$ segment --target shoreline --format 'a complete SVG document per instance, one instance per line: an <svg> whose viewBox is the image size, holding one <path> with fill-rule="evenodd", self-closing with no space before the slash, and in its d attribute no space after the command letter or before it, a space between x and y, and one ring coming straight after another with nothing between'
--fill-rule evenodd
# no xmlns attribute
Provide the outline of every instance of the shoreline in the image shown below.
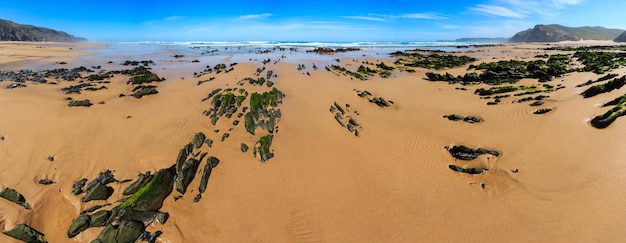
<svg viewBox="0 0 626 243"><path fill-rule="evenodd" d="M149 232L163 231L156 242L253 241L464 241L477 238L486 241L540 241L545 240L584 241L615 241L626 236L620 228L626 221L623 206L615 203L626 196L621 132L626 124L626 118L620 118L604 129L593 128L588 121L610 109L601 106L623 94L618 88L586 99L579 94L598 83L577 87L589 80L595 81L609 73L626 76L624 65L603 73L571 72L552 77L547 83L526 77L513 84L466 84L428 80L427 72L458 77L477 70L468 70L470 65L511 60L549 60L541 55L564 55L574 62L573 51L543 50L548 44L521 44L462 49L445 55L474 57L475 61L438 70L402 65L414 61L409 57L339 54L329 56L277 50L268 52L202 54L188 48L134 50L131 57L124 49L104 48L96 54L92 45L46 46L40 43L0 43L1 71L27 69L37 72L59 68L73 69L83 66L93 72L81 71L74 81L50 74L44 84L26 80L24 88L6 89L14 81L0 81L0 137L0 156L0 188L12 188L22 194L33 209L29 210L0 198L0 225L4 232L23 222L43 233L50 242L64 241L89 242L99 236L104 227L91 227L68 240L67 229L82 212L95 205L106 205L98 210L110 210L120 205L121 193L140 174L174 166L182 148L202 132L207 139L184 159L200 159L200 166L184 195L174 190L157 210L170 216L167 222L148 221L144 227ZM73 184L84 177L89 181L108 169L118 181L106 185L114 190L108 199L82 202L85 194L73 195ZM246 116L252 109L252 93L271 98L257 116L253 135L246 126ZM195 203L207 157L219 158L201 198ZM516 91L485 96L476 93L478 89L513 86ZM136 79L131 71L143 67L163 80ZM159 92L135 98L134 93L150 86ZM91 106L68 107L69 102L89 99ZM454 156L461 145L470 149L457 155L476 157L467 161ZM264 136L271 136L269 150L262 149ZM230 94L244 97L243 102L227 101ZM540 108L551 108L546 114L533 114ZM41 178L54 181L49 185L37 184ZM260 157L267 153L272 155L264 163ZM61 89L82 85L73 92ZM360 65L373 71L359 72ZM124 66L126 60L140 62ZM0 241L13 240L3 234ZM560 43L563 47L579 43ZM250 148L243 153L242 143ZM522 92L540 92L516 96ZM540 100L542 105L529 105Z"/></svg>

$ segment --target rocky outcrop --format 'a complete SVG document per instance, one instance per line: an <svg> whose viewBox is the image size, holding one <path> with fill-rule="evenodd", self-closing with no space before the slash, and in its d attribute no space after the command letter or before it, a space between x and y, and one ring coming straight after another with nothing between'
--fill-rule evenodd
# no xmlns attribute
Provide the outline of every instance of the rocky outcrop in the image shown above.
<svg viewBox="0 0 626 243"><path fill-rule="evenodd" d="M43 42L45 41L50 42L83 42L87 40L84 38L78 37L68 34L64 32L42 27L38 27L30 25L24 25L15 23L11 21L5 20L0 19L0 41L20 41Z"/></svg>
<svg viewBox="0 0 626 243"><path fill-rule="evenodd" d="M48 242L44 236L44 234L40 232L25 224L17 224L14 228L8 231L4 231L3 234L4 234L19 240L30 243L46 243Z"/></svg>
<svg viewBox="0 0 626 243"><path fill-rule="evenodd" d="M490 154L494 156L499 157L500 156L500 152L494 150L490 150L482 148L474 149L462 145L458 146L454 146L451 148L447 148L449 152L454 158L468 161L473 160L484 154Z"/></svg>
<svg viewBox="0 0 626 243"><path fill-rule="evenodd" d="M11 188L6 188L1 192L0 193L0 197L4 198L25 208L26 209L30 210L31 208L30 206L26 201L23 195Z"/></svg>
<svg viewBox="0 0 626 243"><path fill-rule="evenodd" d="M551 25L537 25L533 28L519 32L510 38L510 42L550 42L569 41L590 40L613 40L625 30L617 29L609 29L601 27L569 27L553 24Z"/></svg>
<svg viewBox="0 0 626 243"><path fill-rule="evenodd" d="M626 42L626 31L621 34L615 39L613 40L616 42Z"/></svg>

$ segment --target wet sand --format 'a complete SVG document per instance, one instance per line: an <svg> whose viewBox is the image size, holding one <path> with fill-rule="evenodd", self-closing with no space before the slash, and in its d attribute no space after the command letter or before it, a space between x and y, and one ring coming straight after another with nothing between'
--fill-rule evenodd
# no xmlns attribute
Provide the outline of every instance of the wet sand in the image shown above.
<svg viewBox="0 0 626 243"><path fill-rule="evenodd" d="M72 192L72 183L81 178L94 179L100 172L111 169L117 179L136 179L137 174L169 167L174 163L179 150L201 131L215 142L205 151L221 160L210 178L206 192L198 203L192 202L198 187L200 174L190 185L188 193L175 202L176 190L166 199L160 211L170 213L170 219L164 224L152 223L146 230L164 232L157 242L445 242L616 242L625 238L626 212L620 200L626 196L626 174L623 148L626 119L619 119L606 129L597 129L589 126L589 120L607 109L599 106L624 93L620 90L585 99L578 95L586 88L575 88L577 84L602 76L591 73L572 73L549 82L567 87L549 94L543 106L555 109L544 115L532 114L538 108L506 101L499 105L489 106L472 91L482 86L471 86L465 91L454 89L462 86L425 80L427 69L415 68L415 73L393 72L390 78L373 77L364 81L330 73L320 63L315 71L308 62L315 62L315 55L303 60L280 57L283 53L251 54L252 61L238 63L231 72L194 77L193 73L218 62L192 62L194 56L179 58L159 56L151 70L168 79L158 84L158 94L137 99L118 95L132 91L125 76L114 76L105 90L66 95L59 90L77 82L59 81L59 85L28 83L26 88L4 89L10 82L0 82L0 137L0 188L11 187L24 195L33 210L26 210L6 200L0 200L0 228L8 230L18 223L25 223L42 232L50 242L91 242L103 228L91 228L69 240L66 234L68 227L81 211L105 201L82 203ZM281 61L265 64L279 76L271 79L286 96L280 106L282 114L271 148L276 156L265 163L240 149L241 142L252 146L260 136L247 133L243 125L232 126L233 118L220 120L215 126L201 113L211 105L200 101L216 88L243 87L248 91L263 90L256 86L235 84L245 77L252 77L264 58ZM81 67L80 55L99 55L77 51L88 46L45 44L1 43L0 48L0 67L31 70L30 63L46 62L55 67ZM542 45L505 45L462 54L480 58L476 63L510 59L530 59L545 52ZM451 164L467 165L453 157L444 147L456 145L498 150L501 156L482 156L468 163L489 169L477 175L454 172L447 167ZM358 138L339 125L329 110L335 101L344 107L348 103L361 128ZM366 91L394 102L390 107L382 108L358 96L355 90ZM449 121L441 116L453 113L478 116L484 121L476 124ZM119 65L123 60L108 56L101 61L104 70L129 68ZM89 99L95 104L90 107L67 107L67 96L75 100ZM345 58L338 63L354 70L365 59ZM114 204L127 184L112 183L115 193L106 202ZM463 75L467 66L437 72ZM36 183L44 177L57 182L47 186ZM230 137L221 143L219 138L230 128ZM12 238L0 234L0 242L12 242ZM626 67L611 72L626 75ZM305 70L296 70L299 63L307 63ZM523 80L518 84L532 84L535 80ZM199 85L198 80L216 79Z"/></svg>

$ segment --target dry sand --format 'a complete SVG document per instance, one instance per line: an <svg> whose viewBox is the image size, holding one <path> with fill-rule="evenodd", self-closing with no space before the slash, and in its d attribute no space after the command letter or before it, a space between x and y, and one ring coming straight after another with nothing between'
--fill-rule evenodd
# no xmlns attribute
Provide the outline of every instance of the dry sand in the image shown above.
<svg viewBox="0 0 626 243"><path fill-rule="evenodd" d="M0 228L8 230L18 223L26 223L44 233L50 242L90 242L102 228L92 228L71 239L66 236L68 226L84 208L98 203L83 204L71 191L73 182L84 177L92 179L101 171L112 169L117 179L135 179L138 173L169 167L182 147L190 141L194 133L202 131L216 142L208 152L222 161L211 176L207 190L199 204L192 200L199 182L198 176L191 185L188 194L176 202L168 196L161 211L170 212L170 219L164 226L154 222L147 230L164 232L157 242L541 242L619 242L626 238L626 211L621 199L626 198L626 169L623 149L626 119L619 119L606 129L596 129L587 124L590 119L606 110L598 106L618 96L615 91L585 100L578 94L584 90L575 85L600 76L594 74L574 73L551 82L567 87L551 94L544 107L554 107L555 111L542 115L532 114L535 109L527 104L503 104L489 107L471 91L460 91L445 83L425 81L425 68L410 74L396 73L389 79L378 78L362 81L332 74L323 69L299 71L288 59L266 66L277 73L276 86L287 95L280 107L283 115L272 147L276 156L264 164L239 148L240 143L254 144L256 138L245 132L242 124L235 127L226 141L219 142L221 135L233 125L224 120L215 128L201 112L210 105L199 101L215 88L235 87L236 82L253 74L260 63L239 63L231 73L211 74L196 78L188 74L184 79L171 78L159 85L159 94L137 99L117 95L129 91L123 76L115 77L107 90L71 95L74 99L89 98L95 103L92 107L68 107L60 88L71 85L28 84L27 88L8 90L0 87L0 135L6 138L0 142L0 187L11 187L22 193L33 209L29 211L5 200L0 200ZM13 68L29 68L28 60L51 62L67 61L69 66L81 66L73 58L84 53L67 51L81 47L51 44L2 43L0 47L1 63ZM490 169L478 176L454 172L447 165L463 163L454 159L444 147L452 144L501 150L501 157L481 157L473 163ZM530 58L543 51L532 45L508 45L470 54L487 61L514 58ZM349 104L362 128L360 136L356 137L337 124L329 110L332 103ZM395 102L390 108L381 108L357 96L355 90L366 90ZM441 116L453 113L479 116L485 121L478 124L448 121ZM108 201L113 204L127 184L113 184L116 192ZM47 186L36 184L41 178L50 178L57 183ZM157 64L153 70L161 76L170 71ZM215 80L198 86L196 81L215 76ZM0 234L0 242L12 242L11 238ZM457 74L464 72L463 67L446 71ZM626 68L614 72L624 76ZM267 54L274 59L281 54Z"/></svg>

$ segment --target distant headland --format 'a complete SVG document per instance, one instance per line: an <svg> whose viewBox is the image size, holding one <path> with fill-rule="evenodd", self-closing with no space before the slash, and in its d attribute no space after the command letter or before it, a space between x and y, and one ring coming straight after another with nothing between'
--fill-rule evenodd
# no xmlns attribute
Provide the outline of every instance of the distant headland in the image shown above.
<svg viewBox="0 0 626 243"><path fill-rule="evenodd" d="M0 19L0 41L18 41L41 42L84 42L88 40L81 37L77 37L64 32L42 27L40 27L29 25L18 24L11 21Z"/></svg>

